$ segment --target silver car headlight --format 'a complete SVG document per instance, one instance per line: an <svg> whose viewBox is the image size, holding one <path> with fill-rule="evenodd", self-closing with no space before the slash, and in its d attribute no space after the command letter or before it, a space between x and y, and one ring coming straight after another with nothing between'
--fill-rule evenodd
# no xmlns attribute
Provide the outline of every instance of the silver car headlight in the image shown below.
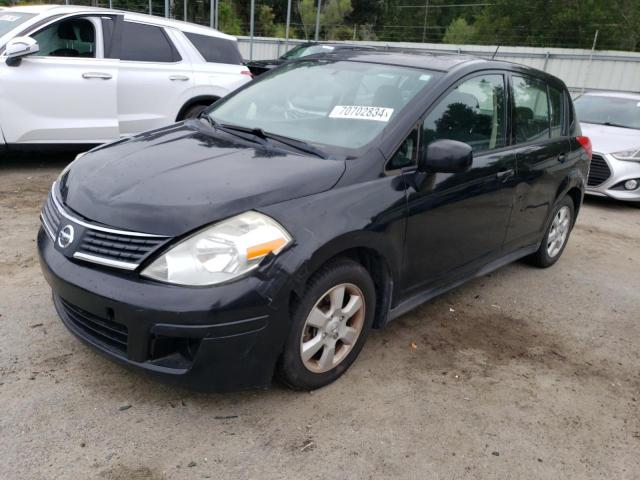
<svg viewBox="0 0 640 480"><path fill-rule="evenodd" d="M286 230L270 217L254 211L249 211L203 229L172 247L142 271L141 276L172 284L192 286L204 286L217 284L234 279L256 268L264 257L271 253L277 254L292 242L292 238Z"/></svg>
<svg viewBox="0 0 640 480"><path fill-rule="evenodd" d="M613 157L619 160L628 161L640 161L640 147L635 148L627 150L614 153L611 153Z"/></svg>

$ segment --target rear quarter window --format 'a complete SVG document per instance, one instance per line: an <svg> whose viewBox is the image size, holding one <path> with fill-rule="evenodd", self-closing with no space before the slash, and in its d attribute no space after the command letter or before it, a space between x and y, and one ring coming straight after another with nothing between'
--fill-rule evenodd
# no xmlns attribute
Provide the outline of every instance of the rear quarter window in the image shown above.
<svg viewBox="0 0 640 480"><path fill-rule="evenodd" d="M184 32L185 36L189 40L208 63L218 63L239 65L243 64L243 59L238 49L236 42L221 38L198 34Z"/></svg>
<svg viewBox="0 0 640 480"><path fill-rule="evenodd" d="M120 59L127 61L160 62L176 62L181 60L181 57L165 33L162 28L156 26L125 21L123 25Z"/></svg>

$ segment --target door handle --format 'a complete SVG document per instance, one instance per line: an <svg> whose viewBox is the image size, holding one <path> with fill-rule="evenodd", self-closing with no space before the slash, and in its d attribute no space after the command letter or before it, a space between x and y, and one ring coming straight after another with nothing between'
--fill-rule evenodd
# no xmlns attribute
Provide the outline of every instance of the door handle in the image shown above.
<svg viewBox="0 0 640 480"><path fill-rule="evenodd" d="M188 76L180 75L172 75L168 78L172 81L188 81L189 79L189 77Z"/></svg>
<svg viewBox="0 0 640 480"><path fill-rule="evenodd" d="M87 72L82 74L82 78L87 79L97 79L108 80L112 79L112 75L107 73L97 72Z"/></svg>
<svg viewBox="0 0 640 480"><path fill-rule="evenodd" d="M566 160L566 155L564 154L562 154L557 157L559 158L557 158L560 163L564 163Z"/></svg>
<svg viewBox="0 0 640 480"><path fill-rule="evenodd" d="M509 179L515 175L515 173L514 169L506 169L508 170L503 170L498 172L496 175L497 178L504 182L505 182Z"/></svg>

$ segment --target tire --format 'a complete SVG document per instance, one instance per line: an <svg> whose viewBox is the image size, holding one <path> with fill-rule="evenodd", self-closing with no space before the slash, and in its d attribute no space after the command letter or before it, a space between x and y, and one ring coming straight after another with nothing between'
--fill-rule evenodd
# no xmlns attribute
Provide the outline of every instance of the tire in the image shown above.
<svg viewBox="0 0 640 480"><path fill-rule="evenodd" d="M186 110L182 116L181 120L193 119L198 118L198 117L205 109L209 107L209 105L199 104L190 107Z"/></svg>
<svg viewBox="0 0 640 480"><path fill-rule="evenodd" d="M362 265L347 259L343 259L328 264L312 276L302 297L292 308L291 327L277 369L277 377L290 388L298 390L312 390L328 385L344 374L359 354L365 342L374 319L376 300L375 286L368 272ZM344 293L340 302L341 288ZM303 349L307 350L303 359ZM358 296L361 302L358 308ZM339 302L341 309L336 308Z"/></svg>
<svg viewBox="0 0 640 480"><path fill-rule="evenodd" d="M575 211L573 202L571 198L567 196L557 205L555 209L538 251L526 258L527 262L539 268L546 268L551 266L557 262L561 256L568 242L569 238L574 222ZM561 220L562 212L568 214L568 218ZM552 246L553 240L551 236L556 236L556 242ZM559 244L560 237L562 237L562 243ZM559 222L565 226L561 228ZM559 232L554 235L554 231Z"/></svg>

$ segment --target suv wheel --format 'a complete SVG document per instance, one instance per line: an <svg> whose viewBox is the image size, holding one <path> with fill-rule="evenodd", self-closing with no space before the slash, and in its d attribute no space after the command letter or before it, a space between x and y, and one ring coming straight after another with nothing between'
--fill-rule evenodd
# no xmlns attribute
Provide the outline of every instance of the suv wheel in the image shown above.
<svg viewBox="0 0 640 480"><path fill-rule="evenodd" d="M545 268L555 264L562 254L565 248L573 226L574 214L574 205L571 198L565 197L556 208L549 226L538 251L526 259L532 264L541 268Z"/></svg>
<svg viewBox="0 0 640 480"><path fill-rule="evenodd" d="M198 104L193 106L192 106L187 109L182 116L182 120L193 119L198 118L198 117L209 105Z"/></svg>
<svg viewBox="0 0 640 480"><path fill-rule="evenodd" d="M278 375L283 382L292 388L309 390L319 388L336 380L349 368L361 350L373 322L375 306L375 288L372 280L367 271L358 263L348 260L341 260L324 267L313 276L302 298L293 309L291 328L278 369Z"/></svg>

